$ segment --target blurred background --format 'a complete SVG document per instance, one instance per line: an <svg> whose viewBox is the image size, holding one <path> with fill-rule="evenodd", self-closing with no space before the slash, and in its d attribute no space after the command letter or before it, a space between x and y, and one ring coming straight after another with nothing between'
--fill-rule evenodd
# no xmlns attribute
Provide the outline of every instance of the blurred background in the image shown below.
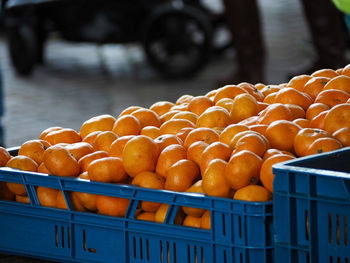
<svg viewBox="0 0 350 263"><path fill-rule="evenodd" d="M212 39L221 50L215 52L205 61L201 59L201 53L197 54L196 62L198 69L184 77L180 76L168 76L175 73L165 66L169 59L165 55L157 61L153 61L153 67L142 43L131 35L135 28L131 27L129 32L124 32L126 37L133 40L126 43L99 45L91 42L69 41L56 33L46 38L44 50L44 64L37 63L30 70L17 62L22 73L18 74L10 58L8 45L10 36L2 26L0 38L0 62L3 76L5 112L3 119L6 146L17 146L29 139L37 138L43 129L53 126L61 126L78 130L83 122L90 117L105 113L116 116L125 108L132 105L148 107L157 101L166 100L174 102L183 94L202 95L215 88L216 79L223 73L232 71L236 67L235 50L224 46L231 39L222 23ZM261 11L267 54L267 79L265 84L280 84L288 81L287 76L288 69L311 60L314 54L308 30L299 1L275 0L258 1ZM205 0L202 4L216 19L224 9L220 0ZM102 36L88 34L92 32L106 34L108 39L109 28L104 32L100 32L99 28L105 28L103 19L96 18L98 21L89 27L91 31L83 32L85 38L98 38ZM125 21L136 28L138 16L127 16ZM28 42L33 41L26 30L21 37ZM24 50L26 46L17 45L12 47L13 51ZM161 54L161 50L153 50L149 48L148 52L154 52L154 56ZM17 35L12 35L12 42L18 43ZM198 35L196 41L203 41L203 35ZM87 8L80 12L94 11ZM67 24L73 26L68 18ZM177 32L177 36L181 36L182 32ZM25 59L20 56L17 60ZM176 73L176 60L174 65ZM31 60L27 56L26 61ZM66 38L77 36L73 35Z"/></svg>

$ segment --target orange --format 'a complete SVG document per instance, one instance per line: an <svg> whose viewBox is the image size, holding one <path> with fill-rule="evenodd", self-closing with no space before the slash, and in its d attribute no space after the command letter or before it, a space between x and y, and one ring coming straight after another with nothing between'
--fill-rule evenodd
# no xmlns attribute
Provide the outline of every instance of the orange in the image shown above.
<svg viewBox="0 0 350 263"><path fill-rule="evenodd" d="M44 140L48 142L50 145L54 145L60 143L74 143L82 141L80 136L75 130L68 128L62 128L62 129L54 131L49 132L45 137Z"/></svg>
<svg viewBox="0 0 350 263"><path fill-rule="evenodd" d="M72 154L74 158L78 161L84 156L93 152L93 148L89 143L83 142L80 142L76 143L70 144L64 147Z"/></svg>
<svg viewBox="0 0 350 263"><path fill-rule="evenodd" d="M168 146L163 149L159 155L155 171L160 175L165 178L167 177L167 172L171 166L177 162L178 161L184 159L186 159L187 155L186 150L182 145L177 144L173 144Z"/></svg>
<svg viewBox="0 0 350 263"><path fill-rule="evenodd" d="M291 155L289 156L295 157L295 155L293 153L289 152L276 149L272 148L268 149L265 153L263 157L263 161L264 161L270 157L274 155L282 154L287 155Z"/></svg>
<svg viewBox="0 0 350 263"><path fill-rule="evenodd" d="M276 97L278 92L274 92L269 94L264 98L263 103L271 105L271 104L275 103Z"/></svg>
<svg viewBox="0 0 350 263"><path fill-rule="evenodd" d="M248 127L251 129L249 130L257 132L263 135L265 135L266 130L268 126L267 124L255 124Z"/></svg>
<svg viewBox="0 0 350 263"><path fill-rule="evenodd" d="M265 135L260 135L252 132L245 135L238 139L235 145L234 149L234 153L239 152L245 150L251 151L261 157L262 157L268 148L269 147L265 140L261 137Z"/></svg>
<svg viewBox="0 0 350 263"><path fill-rule="evenodd" d="M212 106L214 106L214 102L212 100L205 96L195 96L197 97L193 97L191 101L188 105L188 110L199 116L200 115L208 108Z"/></svg>
<svg viewBox="0 0 350 263"><path fill-rule="evenodd" d="M310 123L309 127L312 128L324 129L324 121L326 114L327 116L328 110L327 110L325 111L324 111L320 113L311 120Z"/></svg>
<svg viewBox="0 0 350 263"><path fill-rule="evenodd" d="M161 123L161 121L158 115L153 111L149 109L139 109L135 111L130 114L135 117L140 121L141 127L142 128L146 126L151 126L160 127Z"/></svg>
<svg viewBox="0 0 350 263"><path fill-rule="evenodd" d="M6 163L6 167L9 167L14 169L18 169L24 171L37 172L37 170L38 166L36 162L30 158L26 156L22 156L18 155L18 156L13 157ZM27 194L25 187L23 184L14 183L6 182L8 189L12 192L17 195L21 195L23 196Z"/></svg>
<svg viewBox="0 0 350 263"><path fill-rule="evenodd" d="M250 184L257 184L260 170L262 163L262 159L257 155L250 151L244 150L233 154L225 168L225 176L227 181L234 190L241 188Z"/></svg>
<svg viewBox="0 0 350 263"><path fill-rule="evenodd" d="M262 89L266 87L266 85L262 83L257 83L253 86L256 86L254 87L261 91Z"/></svg>
<svg viewBox="0 0 350 263"><path fill-rule="evenodd" d="M310 120L302 118L298 118L298 119L293 120L293 124L294 123L298 125L302 128L309 128L310 126Z"/></svg>
<svg viewBox="0 0 350 263"><path fill-rule="evenodd" d="M342 104L340 104L336 106L329 110L329 111L325 117L324 122L324 129L329 132L332 133L336 132L338 130L343 128L350 127L350 104L346 103Z"/></svg>
<svg viewBox="0 0 350 263"><path fill-rule="evenodd" d="M332 151L342 148L342 145L340 141L334 138L329 137L325 137L323 138L319 138L317 139L311 144L306 152L306 155L310 155L315 154Z"/></svg>
<svg viewBox="0 0 350 263"><path fill-rule="evenodd" d="M226 85L226 86L219 88L216 93L214 97L213 96L213 101L215 104L220 100L224 98L234 99L237 95L241 94L248 93L246 90L240 87L233 85Z"/></svg>
<svg viewBox="0 0 350 263"><path fill-rule="evenodd" d="M265 134L270 143L272 148L274 148L290 152L293 152L294 148L294 138L296 135L302 128L298 125L290 121L283 120L279 120L270 124L266 130Z"/></svg>
<svg viewBox="0 0 350 263"><path fill-rule="evenodd" d="M161 116L169 111L174 105L174 103L167 101L159 101L151 105L149 109L153 111L159 116Z"/></svg>
<svg viewBox="0 0 350 263"><path fill-rule="evenodd" d="M238 87L242 88L255 98L257 101L262 102L264 99L264 95L252 84L247 82L243 82L239 84L238 83Z"/></svg>
<svg viewBox="0 0 350 263"><path fill-rule="evenodd" d="M231 119L233 123L237 123L249 117L257 115L258 111L258 107L256 99L251 95L249 94L241 94L239 95L238 95L234 98L232 108L230 114Z"/></svg>
<svg viewBox="0 0 350 263"><path fill-rule="evenodd" d="M93 144L94 151L104 151L109 152L111 145L118 137L114 132L110 131L103 131L97 135L95 140Z"/></svg>
<svg viewBox="0 0 350 263"><path fill-rule="evenodd" d="M314 77L308 81L305 85L304 88L304 92L310 96L314 101L315 99L319 93L323 90L326 85L330 80L330 78L324 77Z"/></svg>
<svg viewBox="0 0 350 263"><path fill-rule="evenodd" d="M297 105L301 107L306 111L309 106L313 103L313 101L309 95L303 92L297 90L293 88L284 88L277 92L277 94L275 100L276 103L289 104L293 104Z"/></svg>
<svg viewBox="0 0 350 263"><path fill-rule="evenodd" d="M46 167L44 163L42 162L38 167L38 168L37 172L47 174L51 173L50 172Z"/></svg>
<svg viewBox="0 0 350 263"><path fill-rule="evenodd" d="M136 185L141 187L155 189L164 189L164 186L165 182L164 178L157 174L153 172L151 172L145 171L147 172L142 172L136 175L133 179L131 183L132 185ZM160 203L147 201L141 201L141 209L148 212L156 212L160 205Z"/></svg>
<svg viewBox="0 0 350 263"><path fill-rule="evenodd" d="M164 203L163 204L162 203L157 211L156 210L155 217L155 221L159 223L163 223L164 222L168 211L169 205ZM174 224L179 225L181 225L183 221L184 215L182 209L178 209L176 216L174 220Z"/></svg>
<svg viewBox="0 0 350 263"><path fill-rule="evenodd" d="M18 152L18 155L23 155L31 158L32 159L39 165L41 164L43 160L43 156L44 152L47 148L51 146L48 142L45 141L40 139L35 139L37 140L29 140L22 144ZM10 155L7 156L6 152L6 157L10 157Z"/></svg>
<svg viewBox="0 0 350 263"><path fill-rule="evenodd" d="M272 193L265 188L261 186L257 185L248 185L236 191L233 197L233 199L245 201L254 202L264 202L272 200Z"/></svg>
<svg viewBox="0 0 350 263"><path fill-rule="evenodd" d="M184 142L186 138L190 131L191 131L195 128L189 127L184 128L180 129L176 135L179 139L181 139L182 142Z"/></svg>
<svg viewBox="0 0 350 263"><path fill-rule="evenodd" d="M117 217L124 217L128 208L129 204L129 199L122 198L118 197L107 196L97 195L96 201L96 205L98 213L100 214Z"/></svg>
<svg viewBox="0 0 350 263"><path fill-rule="evenodd" d="M215 142L211 144L203 151L202 156L200 160L200 169L202 174L204 174L210 162L215 159L221 159L225 161L228 161L231 155L232 151L232 149L227 145L223 143L219 142Z"/></svg>
<svg viewBox="0 0 350 263"><path fill-rule="evenodd" d="M259 117L258 124L269 124L277 120L287 120L291 121L293 116L291 110L286 106L280 103L274 103L269 106L264 110L261 112Z"/></svg>
<svg viewBox="0 0 350 263"><path fill-rule="evenodd" d="M11 201L15 200L15 194L9 190L5 182L0 182L0 200L7 200Z"/></svg>
<svg viewBox="0 0 350 263"><path fill-rule="evenodd" d="M130 115L124 115L120 117L119 117L114 124L112 131L117 135L121 137L121 136L130 135L137 135L140 133L141 129L141 124L139 120L134 116Z"/></svg>
<svg viewBox="0 0 350 263"><path fill-rule="evenodd" d="M266 86L262 89L260 90L262 94L266 97L268 95L272 93L277 92L281 89L281 86L277 85L268 85Z"/></svg>
<svg viewBox="0 0 350 263"><path fill-rule="evenodd" d="M89 145L93 145L94 142L98 134L99 134L103 131L96 131L89 133L82 141L91 144Z"/></svg>
<svg viewBox="0 0 350 263"><path fill-rule="evenodd" d="M350 127L345 127L340 129L339 129L332 134L332 136L341 142L344 147L346 147L350 146Z"/></svg>
<svg viewBox="0 0 350 263"><path fill-rule="evenodd" d="M340 75L336 77L335 77L332 79L325 85L324 90L333 89L345 91L345 92L350 93L350 77L345 75Z"/></svg>
<svg viewBox="0 0 350 263"><path fill-rule="evenodd" d="M322 103L312 103L308 109L307 108L306 115L306 119L311 120L315 117L320 113L324 111L326 111L330 109L331 108L327 105Z"/></svg>
<svg viewBox="0 0 350 263"><path fill-rule="evenodd" d="M7 162L11 159L11 156L7 149L1 146L0 147L0 167L1 167L5 166Z"/></svg>
<svg viewBox="0 0 350 263"><path fill-rule="evenodd" d="M193 143L197 141L203 141L209 144L211 144L211 143L219 140L219 133L212 129L205 127L199 127L201 128L196 128L191 131L190 131L185 140L184 143L185 148L187 148Z"/></svg>
<svg viewBox="0 0 350 263"><path fill-rule="evenodd" d="M301 107L297 105L293 104L285 104L285 106L287 106L290 110L292 114L292 119L305 118L306 113L304 109Z"/></svg>
<svg viewBox="0 0 350 263"><path fill-rule="evenodd" d="M15 195L15 201L21 203L29 204L31 203L29 197L26 195L27 196Z"/></svg>
<svg viewBox="0 0 350 263"><path fill-rule="evenodd" d="M181 139L177 136L172 134L165 134L157 137L154 141L158 146L160 152L165 148L170 145L176 144L181 145L183 145L183 143Z"/></svg>
<svg viewBox="0 0 350 263"><path fill-rule="evenodd" d="M166 113L161 116L160 117L161 123L165 123L164 122L169 120L177 113L182 112L179 110L172 110Z"/></svg>
<svg viewBox="0 0 350 263"><path fill-rule="evenodd" d="M198 166L192 161L186 159L182 159L173 164L167 171L166 179L164 189L174 191L183 192L187 190L199 176L200 174Z"/></svg>
<svg viewBox="0 0 350 263"><path fill-rule="evenodd" d="M183 223L184 226L191 227L200 228L201 224L201 217L195 217L187 215L184 220Z"/></svg>
<svg viewBox="0 0 350 263"><path fill-rule="evenodd" d="M345 75L347 74L343 74L343 68L339 68L334 71L340 75Z"/></svg>
<svg viewBox="0 0 350 263"><path fill-rule="evenodd" d="M169 120L164 122L160 127L160 133L163 134L172 134L174 135L178 133L181 129L189 127L194 128L195 126L192 122L186 119L171 119Z"/></svg>
<svg viewBox="0 0 350 263"><path fill-rule="evenodd" d="M260 172L260 179L264 187L270 191L271 192L273 192L273 181L275 176L273 173L272 166L277 163L283 162L289 160L294 159L294 157L290 155L284 154L280 153L282 154L275 154L264 160Z"/></svg>
<svg viewBox="0 0 350 263"><path fill-rule="evenodd" d="M159 151L157 144L151 139L143 135L139 135L132 138L126 143L124 148L122 157L125 170L132 178L139 173L145 171L154 171L155 169Z"/></svg>
<svg viewBox="0 0 350 263"><path fill-rule="evenodd" d="M300 130L294 138L294 150L297 156L305 156L307 151L309 147L316 139L326 137L330 137L331 135L327 132L323 130L314 128L305 128Z"/></svg>
<svg viewBox="0 0 350 263"><path fill-rule="evenodd" d="M205 193L209 196L223 197L227 197L232 196L232 190L230 186L226 180L225 175L226 162L224 160L218 159L213 159L209 164L205 172L202 176L202 187Z"/></svg>
<svg viewBox="0 0 350 263"><path fill-rule="evenodd" d="M211 219L210 210L206 210L203 214L201 218L201 225L200 227L204 229L210 230L211 228Z"/></svg>
<svg viewBox="0 0 350 263"><path fill-rule="evenodd" d="M267 148L271 147L270 146L270 144L267 138L263 135L257 132L250 130L246 130L248 131L243 131L236 134L232 139L230 143L230 147L233 149L235 149L237 145L236 145L238 141L239 140L243 137L247 135L253 134L258 136L264 141Z"/></svg>
<svg viewBox="0 0 350 263"><path fill-rule="evenodd" d="M187 150L187 159L195 162L199 167L201 159L203 151L207 148L208 144L202 141L197 141L190 145L188 149Z"/></svg>
<svg viewBox="0 0 350 263"><path fill-rule="evenodd" d="M158 127L152 126L147 126L143 128L142 129L140 133L140 135L144 135L154 140L155 139L159 136L161 135L160 130Z"/></svg>
<svg viewBox="0 0 350 263"><path fill-rule="evenodd" d="M242 131L246 131L250 129L249 128L247 125L237 124L232 124L228 126L220 133L219 140L219 141L228 145L230 145L232 138L238 133Z"/></svg>
<svg viewBox="0 0 350 263"><path fill-rule="evenodd" d="M195 124L198 118L198 115L192 112L188 111L183 111L178 113L177 113L170 119L177 119L188 120L194 124Z"/></svg>
<svg viewBox="0 0 350 263"><path fill-rule="evenodd" d="M340 90L330 89L326 89L328 90L323 90L323 91L319 93L315 100L315 103L321 103L325 104L331 108L339 104L346 103L349 98L350 98L350 94L344 91Z"/></svg>
<svg viewBox="0 0 350 263"><path fill-rule="evenodd" d="M44 140L44 139L48 133L50 133L52 131L56 131L64 128L57 126L53 126L55 127L50 127L41 132L40 137L39 135L39 139Z"/></svg>
<svg viewBox="0 0 350 263"><path fill-rule="evenodd" d="M321 69L316 71L311 74L311 76L316 77L326 77L331 79L337 77L339 75L335 70L326 68L325 69Z"/></svg>
<svg viewBox="0 0 350 263"><path fill-rule="evenodd" d="M303 74L303 75L294 76L287 84L287 86L295 89L299 91L303 91L304 89L305 84L312 78L311 76Z"/></svg>
<svg viewBox="0 0 350 263"><path fill-rule="evenodd" d="M154 222L155 220L155 213L153 212L142 212L138 214L135 218L139 220L151 221Z"/></svg>
<svg viewBox="0 0 350 263"><path fill-rule="evenodd" d="M269 106L269 104L262 102L257 102L258 108L258 113L259 113L265 109Z"/></svg>
<svg viewBox="0 0 350 263"><path fill-rule="evenodd" d="M177 105L186 103L190 103L194 97L194 96L186 94L184 95L183 95L177 99L176 104Z"/></svg>
<svg viewBox="0 0 350 263"><path fill-rule="evenodd" d="M342 75L350 76L350 64L349 64L345 66L342 71Z"/></svg>
<svg viewBox="0 0 350 263"><path fill-rule="evenodd" d="M139 109L141 109L144 107L136 106L130 106L128 107L121 112L118 117L119 119L122 116L131 114L133 112Z"/></svg>
<svg viewBox="0 0 350 263"><path fill-rule="evenodd" d="M79 201L83 207L91 211L96 211L97 207L96 206L96 196L95 194L80 192L74 192L74 194ZM89 180L89 178L87 172L85 172L80 175L79 174L79 178Z"/></svg>
<svg viewBox="0 0 350 263"><path fill-rule="evenodd" d="M76 196L74 192L71 192L67 194L71 200L73 208L72 206L72 209L75 211L86 212L86 210L82 205ZM67 210L68 208L65 198L62 191L59 190L57 194L57 198L56 202L57 204L57 208Z"/></svg>
<svg viewBox="0 0 350 263"><path fill-rule="evenodd" d="M89 133L96 131L111 131L113 127L116 120L114 117L108 114L103 114L105 115L101 115L93 117L85 121L82 125L80 129L80 135L83 140Z"/></svg>
<svg viewBox="0 0 350 263"><path fill-rule="evenodd" d="M50 207L56 207L57 205L57 197L59 190L56 189L39 186L38 186L36 190L38 199L40 204L40 205Z"/></svg>
<svg viewBox="0 0 350 263"><path fill-rule="evenodd" d="M171 109L170 111L188 111L188 104L190 103L182 103L180 104L174 105Z"/></svg>
<svg viewBox="0 0 350 263"><path fill-rule="evenodd" d="M89 179L93 181L104 182L113 182L117 183L124 182L128 177L124 169L122 160L120 158L114 157L105 157L93 161L90 163L87 170L88 172Z"/></svg>
<svg viewBox="0 0 350 263"><path fill-rule="evenodd" d="M96 160L100 158L108 157L108 153L103 151L97 151L86 155L80 159L79 159L78 163L80 167L80 171L83 172L87 171L88 167L92 161Z"/></svg>
<svg viewBox="0 0 350 263"><path fill-rule="evenodd" d="M43 160L43 161L45 165L52 175L60 176L64 177L69 176L77 176L80 172L80 167L77 160L73 157L67 149L61 146L57 145L49 147L44 153Z"/></svg>
<svg viewBox="0 0 350 263"><path fill-rule="evenodd" d="M111 144L110 149L108 153L109 156L114 157L122 158L122 154L126 143L135 136L133 135L126 135L128 136L123 136L118 138Z"/></svg>
<svg viewBox="0 0 350 263"><path fill-rule="evenodd" d="M183 206L182 209L185 214L188 215L196 217L200 217L204 213L205 209L192 207ZM202 180L200 180L196 182L186 190L186 192L191 193L197 193L204 194L204 191L202 185Z"/></svg>
<svg viewBox="0 0 350 263"><path fill-rule="evenodd" d="M232 123L232 121L230 117L230 113L225 109L221 107L216 106L212 106L204 111L198 118L196 123L196 127L206 127L210 128L219 127L225 128L227 126Z"/></svg>
<svg viewBox="0 0 350 263"><path fill-rule="evenodd" d="M233 104L233 99L225 98L224 98L220 100L214 105L217 106L224 108L229 112L231 112Z"/></svg>

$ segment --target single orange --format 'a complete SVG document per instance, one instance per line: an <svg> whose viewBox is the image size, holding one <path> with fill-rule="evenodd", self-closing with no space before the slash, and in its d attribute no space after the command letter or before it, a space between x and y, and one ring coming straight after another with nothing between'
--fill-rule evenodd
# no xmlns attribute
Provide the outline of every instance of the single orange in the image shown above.
<svg viewBox="0 0 350 263"><path fill-rule="evenodd" d="M187 148L193 143L197 141L203 141L209 144L211 144L211 143L219 140L219 135L215 130L205 127L199 127L201 128L196 128L191 131L190 131L185 140L184 143L185 148Z"/></svg>
<svg viewBox="0 0 350 263"><path fill-rule="evenodd" d="M180 160L175 163L168 169L165 182L164 189L174 191L183 192L187 190L199 177L200 176L200 172L198 166L192 161L185 159L181 159L183 160Z"/></svg>
<svg viewBox="0 0 350 263"><path fill-rule="evenodd" d="M201 160L203 151L207 148L208 144L205 142L201 141L197 141L190 145L188 149L187 150L187 159L192 161L196 163L199 167Z"/></svg>
<svg viewBox="0 0 350 263"><path fill-rule="evenodd" d="M139 135L130 139L125 145L123 152L122 158L125 170L132 178L139 173L145 171L154 171L156 166L157 159L159 154L159 149L157 145L153 140L146 136Z"/></svg>
<svg viewBox="0 0 350 263"><path fill-rule="evenodd" d="M149 109L139 109L135 111L130 114L135 117L140 121L141 127L142 128L147 126L151 126L160 127L161 123L161 121L158 115L153 111Z"/></svg>
<svg viewBox="0 0 350 263"><path fill-rule="evenodd" d="M48 133L50 133L52 131L56 131L64 128L60 127L61 126L52 126L54 127L50 127L42 131L39 137L39 139L44 140L44 139Z"/></svg>
<svg viewBox="0 0 350 263"><path fill-rule="evenodd" d="M100 214L117 217L124 217L128 208L130 200L128 199L117 197L107 196L97 195L96 201L96 205L98 213Z"/></svg>
<svg viewBox="0 0 350 263"><path fill-rule="evenodd" d="M172 134L174 135L178 133L181 129L191 127L189 128L194 128L195 126L192 122L186 119L171 119L169 120L164 122L160 127L160 133L163 134Z"/></svg>
<svg viewBox="0 0 350 263"><path fill-rule="evenodd" d="M170 145L176 144L181 145L183 145L183 141L176 135L170 134L165 134L157 137L154 141L158 146L160 152L164 150L163 149Z"/></svg>
<svg viewBox="0 0 350 263"><path fill-rule="evenodd" d="M211 219L210 210L206 210L203 214L201 218L201 225L200 227L204 229L210 230L211 228Z"/></svg>
<svg viewBox="0 0 350 263"><path fill-rule="evenodd" d="M205 96L195 96L197 97L193 97L191 101L188 105L188 110L199 116L208 108L212 106L214 106L214 102L212 100Z"/></svg>
<svg viewBox="0 0 350 263"><path fill-rule="evenodd" d="M309 128L310 126L310 120L302 118L298 118L298 119L293 120L293 124L294 123L298 125L302 128Z"/></svg>
<svg viewBox="0 0 350 263"><path fill-rule="evenodd" d="M324 122L324 129L329 132L332 133L336 132L338 130L343 128L350 127L350 104L346 103L342 104L340 104L336 106L329 110L329 111L325 117Z"/></svg>
<svg viewBox="0 0 350 263"><path fill-rule="evenodd" d="M188 111L181 111L183 112L179 112L174 115L171 119L177 119L188 120L194 124L195 124L198 118L198 115L192 112Z"/></svg>
<svg viewBox="0 0 350 263"><path fill-rule="evenodd" d="M210 128L219 127L225 128L227 126L232 123L231 116L230 118L230 113L225 109L221 107L216 106L212 106L207 109L201 114L197 120L196 125L196 127L206 127Z"/></svg>
<svg viewBox="0 0 350 263"><path fill-rule="evenodd" d="M346 147L350 146L350 127L344 127L339 129L332 134L332 136L341 142L344 147Z"/></svg>
<svg viewBox="0 0 350 263"><path fill-rule="evenodd" d="M80 135L83 140L89 133L96 131L111 131L113 127L116 120L114 117L108 114L103 114L105 115L101 115L93 117L85 121L82 125L80 129Z"/></svg>
<svg viewBox="0 0 350 263"><path fill-rule="evenodd" d="M350 98L350 94L342 90L330 89L326 89L319 93L315 100L315 103L321 103L325 104L331 108L339 104L346 103L349 98Z"/></svg>
<svg viewBox="0 0 350 263"><path fill-rule="evenodd" d="M196 217L188 215L184 218L183 225L184 226L198 228L202 227L201 226L201 217Z"/></svg>
<svg viewBox="0 0 350 263"><path fill-rule="evenodd" d="M325 85L324 90L333 89L345 91L345 92L350 93L350 77L345 75L340 75L333 78Z"/></svg>
<svg viewBox="0 0 350 263"><path fill-rule="evenodd" d="M251 95L249 94L241 94L239 95L238 95L234 98L232 108L230 114L231 119L233 123L237 123L249 117L257 115L258 111L258 107L256 99Z"/></svg>
<svg viewBox="0 0 350 263"><path fill-rule="evenodd" d="M311 120L315 117L320 113L324 111L326 111L330 109L331 108L327 105L323 103L312 103L308 109L307 108L306 115L306 119Z"/></svg>
<svg viewBox="0 0 350 263"><path fill-rule="evenodd" d="M159 155L156 166L155 171L160 175L165 178L167 177L167 173L170 167L178 161L184 159L186 159L187 155L186 150L182 145L177 144L173 144L168 146L163 149Z"/></svg>
<svg viewBox="0 0 350 263"><path fill-rule="evenodd" d="M262 159L257 155L250 151L244 150L233 154L225 168L225 175L227 181L234 190L241 188L250 184L254 184L258 183L260 170L262 163Z"/></svg>
<svg viewBox="0 0 350 263"><path fill-rule="evenodd" d="M214 97L213 96L213 101L215 104L220 100L224 98L234 99L237 95L242 94L247 94L248 92L242 88L234 85L226 85L226 86L219 88L216 93Z"/></svg>
<svg viewBox="0 0 350 263"><path fill-rule="evenodd" d="M221 159L213 159L209 164L205 172L202 176L202 187L205 193L209 196L224 197L228 197L232 196L232 190L230 186L226 180L225 174L225 170L227 162Z"/></svg>
<svg viewBox="0 0 350 263"><path fill-rule="evenodd" d="M121 159L116 157L105 157L93 161L89 164L88 169L87 168L89 178L93 181L104 182L117 183L124 182L128 177L124 168L123 163Z"/></svg>
<svg viewBox="0 0 350 263"><path fill-rule="evenodd" d="M225 98L224 98L220 100L214 105L217 106L224 108L229 112L231 112L233 105L233 99Z"/></svg>
<svg viewBox="0 0 350 263"><path fill-rule="evenodd" d="M108 157L108 153L103 151L97 151L86 155L83 157L79 159L78 163L80 167L80 172L84 172L87 171L88 167L92 161L96 160L100 158Z"/></svg>
<svg viewBox="0 0 350 263"><path fill-rule="evenodd" d="M136 106L130 106L128 107L121 112L118 117L119 118L125 115L128 115L135 111L139 109L141 109L144 107Z"/></svg>
<svg viewBox="0 0 350 263"><path fill-rule="evenodd" d="M269 106L264 110L261 112L259 117L258 124L269 124L277 120L287 120L292 121L293 117L291 110L286 106L280 103L274 103Z"/></svg>
<svg viewBox="0 0 350 263"><path fill-rule="evenodd" d="M92 146L88 143L84 142L80 142L76 143L70 144L64 147L72 154L74 158L78 161L83 157L88 154L92 153L94 150Z"/></svg>
<svg viewBox="0 0 350 263"><path fill-rule="evenodd" d="M271 201L272 199L272 193L265 188L261 186L257 185L249 185L239 189L234 193L233 199L245 201L254 202L262 202Z"/></svg>
<svg viewBox="0 0 350 263"><path fill-rule="evenodd" d="M40 139L35 139L37 140L29 140L22 144L18 152L18 155L23 155L31 158L32 159L39 165L41 164L43 160L43 156L44 152L47 148L51 146L48 142L45 141ZM8 156L7 155L5 156L9 157L9 153Z"/></svg>
<svg viewBox="0 0 350 263"><path fill-rule="evenodd" d="M316 77L326 77L331 79L337 77L339 75L335 70L327 68L323 69L321 69L316 71L311 74L311 76Z"/></svg>
<svg viewBox="0 0 350 263"><path fill-rule="evenodd" d="M57 205L57 195L59 191L59 190L56 189L39 186L38 186L36 190L38 199L40 204L40 205L50 207L56 207Z"/></svg>
<svg viewBox="0 0 350 263"><path fill-rule="evenodd" d="M130 115L124 115L120 117L119 117L114 124L112 131L117 135L121 137L121 136L130 135L137 135L140 133L141 129L141 124L139 120L134 116Z"/></svg>
<svg viewBox="0 0 350 263"><path fill-rule="evenodd" d="M118 135L111 131L103 131L97 135L93 144L94 151L104 151L109 152L111 145L118 137Z"/></svg>
<svg viewBox="0 0 350 263"><path fill-rule="evenodd" d="M294 76L287 84L287 86L295 89L299 91L303 91L304 89L305 84L312 78L311 76L304 74L296 76Z"/></svg>
<svg viewBox="0 0 350 263"><path fill-rule="evenodd" d="M160 129L158 127L152 126L147 126L143 128L142 129L140 133L140 135L144 135L154 140L155 139L159 136L161 135Z"/></svg>
<svg viewBox="0 0 350 263"><path fill-rule="evenodd" d="M227 145L221 142L214 142L206 147L203 152L200 161L200 168L202 175L204 174L210 162L215 159L221 159L225 161L228 161L232 153L232 149Z"/></svg>
<svg viewBox="0 0 350 263"><path fill-rule="evenodd" d="M312 98L307 94L303 92L297 90L293 88L284 88L277 92L277 94L275 100L276 103L289 104L293 104L297 105L301 107L306 111L307 109L313 102Z"/></svg>
<svg viewBox="0 0 350 263"><path fill-rule="evenodd" d="M283 162L289 160L296 158L290 155L284 154L280 153L282 154L275 154L268 158L264 160L260 172L260 179L264 187L270 191L271 192L273 192L273 183L275 175L273 173L272 166L277 163Z"/></svg>
<svg viewBox="0 0 350 263"><path fill-rule="evenodd" d="M279 120L270 124L266 130L265 134L270 143L272 148L276 148L277 149L292 152L294 151L294 138L296 135L302 128L298 125L290 121L283 120Z"/></svg>
<svg viewBox="0 0 350 263"><path fill-rule="evenodd" d="M233 137L238 133L242 131L246 131L250 129L249 128L247 125L237 124L232 124L228 126L220 133L219 140L219 141L228 145L230 145L230 143Z"/></svg>
<svg viewBox="0 0 350 263"><path fill-rule="evenodd" d="M64 177L71 176L78 176L80 172L80 167L78 162L66 148L59 145L55 145L48 148L44 153L43 157L43 161L45 165L52 175L60 176Z"/></svg>
<svg viewBox="0 0 350 263"><path fill-rule="evenodd" d="M262 157L266 151L269 147L265 140L261 137L265 135L261 135L251 132L239 138L236 143L234 147L234 153L246 150L250 151L258 155L258 156Z"/></svg>
<svg viewBox="0 0 350 263"><path fill-rule="evenodd" d="M329 137L325 137L323 138L319 138L317 139L311 144L306 152L306 156L307 155L317 154L322 153L337 150L343 147L343 146L340 141L334 138Z"/></svg>
<svg viewBox="0 0 350 263"><path fill-rule="evenodd" d="M153 111L159 116L161 116L169 111L174 105L174 103L167 101L159 101L151 105L149 109Z"/></svg>
<svg viewBox="0 0 350 263"><path fill-rule="evenodd" d="M314 101L315 99L319 93L323 90L326 85L330 80L330 78L324 77L314 77L308 81L305 85L304 88L304 92L310 96Z"/></svg>
<svg viewBox="0 0 350 263"><path fill-rule="evenodd" d="M79 142L82 140L79 134L75 130L68 128L62 128L62 129L54 131L49 132L45 137L44 140L47 141L50 145L54 145L60 143L74 143Z"/></svg>

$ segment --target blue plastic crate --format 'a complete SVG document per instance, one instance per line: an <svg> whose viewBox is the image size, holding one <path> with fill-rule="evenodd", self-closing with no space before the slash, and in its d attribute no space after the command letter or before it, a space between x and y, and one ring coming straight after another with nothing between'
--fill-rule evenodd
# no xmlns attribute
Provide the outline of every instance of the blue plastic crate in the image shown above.
<svg viewBox="0 0 350 263"><path fill-rule="evenodd" d="M275 175L274 186L274 228L276 233L275 240L275 256L280 262L301 263L350 263L350 148L344 148L337 151L296 159L275 165L273 170Z"/></svg>
<svg viewBox="0 0 350 263"><path fill-rule="evenodd" d="M274 252L272 209L272 202L254 203L221 198L208 197L201 194L181 193L140 188L127 185L122 185L91 182L74 178L65 178L28 172L16 171L4 168L0 170L0 181L7 181L25 184L31 203L30 205L9 201L0 201L0 253L22 255L62 262L139 262L184 263L207 262L262 263L273 262ZM68 193L74 191L113 196L131 199L125 218L112 217L91 213L73 211ZM178 210L181 206L196 207L210 210L212 226L210 230L187 227L174 224L174 219ZM139 202L143 200L170 204L164 224L138 220L134 216ZM40 206L35 192L35 186L44 186L62 190L68 203L69 210L63 210Z"/></svg>

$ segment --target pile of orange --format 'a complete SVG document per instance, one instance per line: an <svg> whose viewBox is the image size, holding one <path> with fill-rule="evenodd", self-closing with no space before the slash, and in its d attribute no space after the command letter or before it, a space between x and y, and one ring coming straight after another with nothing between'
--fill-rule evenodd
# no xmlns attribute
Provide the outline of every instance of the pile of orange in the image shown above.
<svg viewBox="0 0 350 263"><path fill-rule="evenodd" d="M310 75L295 76L287 83L277 85L251 84L246 82L235 85L227 85L202 96L183 95L174 103L166 101L159 101L147 108L136 106L127 107L117 118L110 115L102 115L91 118L83 123L79 132L69 128L53 127L44 130L38 139L25 142L20 148L18 156L12 158L4 148L0 152L0 165L28 171L44 173L59 176L74 176L97 182L130 184L153 189L164 189L173 191L202 193L211 196L258 202L268 201L272 199L274 177L271 165L295 158L334 150L350 145L350 65L337 70L327 69L319 70ZM112 216L124 216L129 203L128 199L76 192L70 193L73 207L80 211L90 211ZM176 223L194 227L210 228L210 211L191 207L183 207L177 214ZM138 219L159 222L164 222L169 205L142 200L135 215ZM38 186L37 193L41 205L68 209L62 191ZM25 188L22 184L0 183L0 197L21 202L29 202Z"/></svg>

